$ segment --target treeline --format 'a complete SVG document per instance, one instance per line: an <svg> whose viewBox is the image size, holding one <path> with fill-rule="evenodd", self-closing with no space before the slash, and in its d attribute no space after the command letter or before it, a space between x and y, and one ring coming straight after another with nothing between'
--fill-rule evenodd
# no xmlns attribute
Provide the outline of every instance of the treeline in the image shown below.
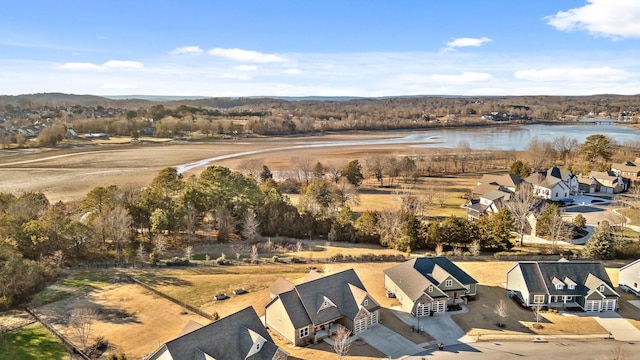
<svg viewBox="0 0 640 360"><path fill-rule="evenodd" d="M600 117L622 119L638 122L640 114L640 96L599 95L578 97L556 96L478 97L411 97L368 99L354 99L346 101L289 101L281 99L220 98L156 102L147 100L108 100L97 102L96 97L73 97L68 100L92 105L73 105L58 99L58 111L51 114L51 105L46 105L46 116L38 113L48 102L43 102L44 95L31 98L5 98L5 112L14 112L23 108L34 109L26 119L19 117L6 120L4 128L25 126L25 120L34 124L53 117L53 123L81 132L103 132L111 135L126 136L139 134L164 137L183 137L197 134L207 136L226 134L250 133L262 135L277 135L306 134L325 131L423 129L446 126L479 126L491 124L495 127L496 122L482 119L482 115L495 115L496 119L512 119L507 122L524 122L532 120L574 120L581 117ZM105 111L106 106L114 111Z"/></svg>

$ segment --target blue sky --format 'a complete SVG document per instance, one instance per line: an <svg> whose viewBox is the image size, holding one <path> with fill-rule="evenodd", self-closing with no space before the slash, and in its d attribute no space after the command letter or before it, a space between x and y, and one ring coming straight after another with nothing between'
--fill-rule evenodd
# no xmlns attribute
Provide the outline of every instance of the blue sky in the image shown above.
<svg viewBox="0 0 640 360"><path fill-rule="evenodd" d="M300 0L226 1L210 0L156 1L136 0L67 0L45 1L23 0L4 3L0 26L0 95L46 92L106 95L273 96L383 96L406 95L545 95L640 94L640 0L408 0L384 1L370 0L312 1Z"/></svg>

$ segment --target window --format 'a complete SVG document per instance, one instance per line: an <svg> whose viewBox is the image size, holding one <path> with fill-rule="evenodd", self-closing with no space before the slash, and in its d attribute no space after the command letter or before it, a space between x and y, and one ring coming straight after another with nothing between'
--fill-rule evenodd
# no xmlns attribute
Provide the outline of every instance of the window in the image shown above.
<svg viewBox="0 0 640 360"><path fill-rule="evenodd" d="M260 343L256 343L256 350L259 351L260 349Z"/></svg>
<svg viewBox="0 0 640 360"><path fill-rule="evenodd" d="M534 303L537 304L543 304L544 302L545 295L534 295Z"/></svg>
<svg viewBox="0 0 640 360"><path fill-rule="evenodd" d="M561 283L557 283L556 285L556 289L559 290L563 289L563 284Z"/></svg>
<svg viewBox="0 0 640 360"><path fill-rule="evenodd" d="M447 287L451 287L452 285L452 280L446 280L445 282L445 286Z"/></svg>
<svg viewBox="0 0 640 360"><path fill-rule="evenodd" d="M568 289L572 290L575 289L575 284L569 284L568 287Z"/></svg>
<svg viewBox="0 0 640 360"><path fill-rule="evenodd" d="M368 306L368 299L365 299L363 304L365 307Z"/></svg>
<svg viewBox="0 0 640 360"><path fill-rule="evenodd" d="M428 288L428 292L431 293L433 292L433 286L429 286Z"/></svg>
<svg viewBox="0 0 640 360"><path fill-rule="evenodd" d="M300 338L301 338L305 337L309 335L309 328L307 327L303 328L302 327L299 331Z"/></svg>
<svg viewBox="0 0 640 360"><path fill-rule="evenodd" d="M602 285L599 287L599 291L602 292L606 291L605 290L605 286L603 285Z"/></svg>

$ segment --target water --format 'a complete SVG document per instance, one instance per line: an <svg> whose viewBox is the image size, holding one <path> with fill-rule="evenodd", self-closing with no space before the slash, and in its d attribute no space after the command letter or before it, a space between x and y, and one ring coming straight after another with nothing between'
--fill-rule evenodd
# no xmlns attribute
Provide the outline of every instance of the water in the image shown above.
<svg viewBox="0 0 640 360"><path fill-rule="evenodd" d="M519 150L524 150L529 142L535 137L541 140L551 141L555 138L563 136L577 140L579 144L583 143L588 136L595 134L607 135L619 144L640 142L640 130L619 125L615 125L616 121L597 119L583 119L584 124L576 125L559 125L537 124L517 126L499 127L457 128L430 130L409 135L403 138L406 142L425 142L425 144L415 144L411 146L420 147L456 147L461 141L465 141L474 149Z"/></svg>
<svg viewBox="0 0 640 360"><path fill-rule="evenodd" d="M616 121L605 119L590 119L581 119L582 124L574 125L560 125L538 124L511 126L451 128L390 133L390 138L382 139L368 139L341 141L302 141L278 142L281 146L267 149L248 151L214 157L192 163L180 165L177 170L181 173L197 167L205 166L212 162L237 157L275 151L292 150L306 148L340 146L351 146L397 144L405 144L409 147L444 147L455 148L462 141L466 141L472 149L485 150L524 150L530 141L535 137L541 140L551 141L555 138L563 136L577 140L579 144L583 143L588 136L595 134L607 135L619 144L636 143L640 142L640 130L620 125L615 125Z"/></svg>

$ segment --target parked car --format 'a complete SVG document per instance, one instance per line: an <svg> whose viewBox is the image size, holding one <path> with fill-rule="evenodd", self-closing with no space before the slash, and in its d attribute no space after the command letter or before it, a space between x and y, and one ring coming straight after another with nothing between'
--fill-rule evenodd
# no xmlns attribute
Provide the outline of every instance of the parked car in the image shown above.
<svg viewBox="0 0 640 360"><path fill-rule="evenodd" d="M237 289L233 290L233 292L235 295L239 295L248 293L248 291L243 288L239 288L241 289Z"/></svg>
<svg viewBox="0 0 640 360"><path fill-rule="evenodd" d="M215 300L225 300L230 298L229 296L224 293L220 294L214 296Z"/></svg>

